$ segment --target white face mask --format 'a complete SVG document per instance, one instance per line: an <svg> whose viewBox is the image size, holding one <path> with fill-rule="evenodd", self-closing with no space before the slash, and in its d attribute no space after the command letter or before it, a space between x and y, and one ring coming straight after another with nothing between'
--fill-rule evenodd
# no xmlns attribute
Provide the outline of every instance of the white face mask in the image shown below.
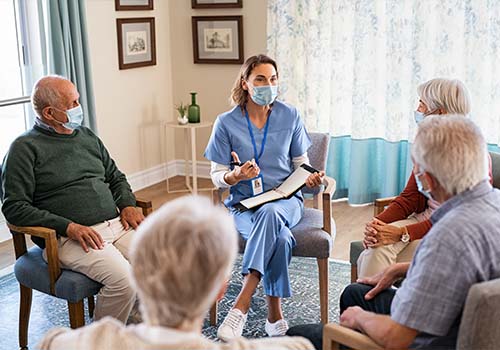
<svg viewBox="0 0 500 350"><path fill-rule="evenodd" d="M414 111L414 118L417 125L424 120L425 116L425 114L421 112L417 111Z"/></svg>
<svg viewBox="0 0 500 350"><path fill-rule="evenodd" d="M249 83L247 84L252 87L253 92L250 96L255 103L259 105L264 106L269 105L274 102L274 101L278 95L278 85L255 86L254 86Z"/></svg>
<svg viewBox="0 0 500 350"><path fill-rule="evenodd" d="M414 111L414 118L417 125L423 121L425 117L431 115L435 114L436 111L438 111L439 110L434 110L434 111L428 113L424 113L417 110L418 111ZM441 113L436 113L439 114Z"/></svg>
<svg viewBox="0 0 500 350"><path fill-rule="evenodd" d="M424 172L423 171L415 175L415 179L417 184L418 191L428 198L428 199L433 200L432 193L431 195L430 191L424 189L423 185L419 178L419 177L423 175Z"/></svg>
<svg viewBox="0 0 500 350"><path fill-rule="evenodd" d="M60 111L65 113L68 119L68 121L63 123L63 122L56 121L68 129L73 130L77 128L82 125L84 113L83 115L83 111L81 105L76 106L76 107L69 109L65 111L60 110Z"/></svg>

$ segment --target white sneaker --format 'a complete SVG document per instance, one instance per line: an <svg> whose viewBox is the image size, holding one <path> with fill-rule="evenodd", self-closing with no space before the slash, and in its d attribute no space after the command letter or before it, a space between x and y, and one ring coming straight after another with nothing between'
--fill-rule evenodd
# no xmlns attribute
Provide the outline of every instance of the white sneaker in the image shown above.
<svg viewBox="0 0 500 350"><path fill-rule="evenodd" d="M243 329L247 319L247 314L243 314L239 309L233 308L228 313L226 317L221 325L218 329L217 333L217 337L222 340L227 342L242 335Z"/></svg>
<svg viewBox="0 0 500 350"><path fill-rule="evenodd" d="M270 323L266 318L265 330L269 337L278 336L285 336L288 329L288 324L286 320L282 319L279 320L273 323Z"/></svg>

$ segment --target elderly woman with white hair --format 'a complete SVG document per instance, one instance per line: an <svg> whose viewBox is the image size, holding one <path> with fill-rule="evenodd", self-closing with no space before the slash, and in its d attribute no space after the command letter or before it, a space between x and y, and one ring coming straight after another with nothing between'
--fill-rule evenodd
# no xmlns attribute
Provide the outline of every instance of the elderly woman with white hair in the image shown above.
<svg viewBox="0 0 500 350"><path fill-rule="evenodd" d="M360 278L372 277L397 261L402 262L411 261L416 248L421 240L430 229L432 225L430 218L433 211L439 207L439 203L432 199L428 198L420 192L414 174L412 173L405 188L385 210L366 224L365 228L363 244L366 249L361 254L357 262L358 274ZM439 115L454 114L466 116L471 112L471 104L468 92L464 84L460 80L439 78L430 80L418 86L419 104L415 114L415 120L417 124L430 115ZM490 165L490 181L491 179L491 163Z"/></svg>
<svg viewBox="0 0 500 350"><path fill-rule="evenodd" d="M132 242L131 261L133 279L141 302L141 310L145 323L126 326L116 320L108 317L78 330L60 328L50 331L40 344L40 350L69 349L116 349L120 350L153 349L158 350L181 349L314 349L308 340L298 337L284 337L268 339L247 340L243 338L238 338L229 343L215 343L203 337L201 331L204 317L212 303L224 294L237 251L237 234L232 218L222 208L214 207L207 198L189 196L180 198L168 203L148 217L139 227Z"/></svg>

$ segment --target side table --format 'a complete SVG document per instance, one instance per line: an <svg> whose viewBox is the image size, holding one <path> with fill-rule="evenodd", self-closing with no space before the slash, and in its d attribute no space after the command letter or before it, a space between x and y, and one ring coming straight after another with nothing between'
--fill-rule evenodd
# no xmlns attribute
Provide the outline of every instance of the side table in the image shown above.
<svg viewBox="0 0 500 350"><path fill-rule="evenodd" d="M181 125L174 121L165 123L165 134L169 128L174 129L184 129L184 147L185 169L185 184L188 189L176 190L170 190L169 179L169 175L167 172L167 192L170 193L184 192L188 191L193 194L197 194L199 190L210 190L213 188L198 188L196 148L196 130L198 129L211 127L214 124L211 122L189 123L185 125ZM192 185L189 179L188 166L188 154L189 142L191 147L191 169Z"/></svg>

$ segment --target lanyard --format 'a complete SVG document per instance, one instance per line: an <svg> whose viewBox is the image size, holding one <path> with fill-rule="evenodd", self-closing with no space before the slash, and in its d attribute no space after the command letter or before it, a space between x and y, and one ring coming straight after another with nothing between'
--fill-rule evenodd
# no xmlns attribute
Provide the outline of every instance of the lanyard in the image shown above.
<svg viewBox="0 0 500 350"><path fill-rule="evenodd" d="M261 149L259 154L257 154L257 148L249 117L248 111L247 110L245 106L245 115L247 122L248 128L250 135L254 151L254 157L257 164L258 166L259 164L259 160L262 155L264 150L267 137L268 130L269 124L270 114L268 115L267 120L265 125L264 134L261 146Z"/></svg>

